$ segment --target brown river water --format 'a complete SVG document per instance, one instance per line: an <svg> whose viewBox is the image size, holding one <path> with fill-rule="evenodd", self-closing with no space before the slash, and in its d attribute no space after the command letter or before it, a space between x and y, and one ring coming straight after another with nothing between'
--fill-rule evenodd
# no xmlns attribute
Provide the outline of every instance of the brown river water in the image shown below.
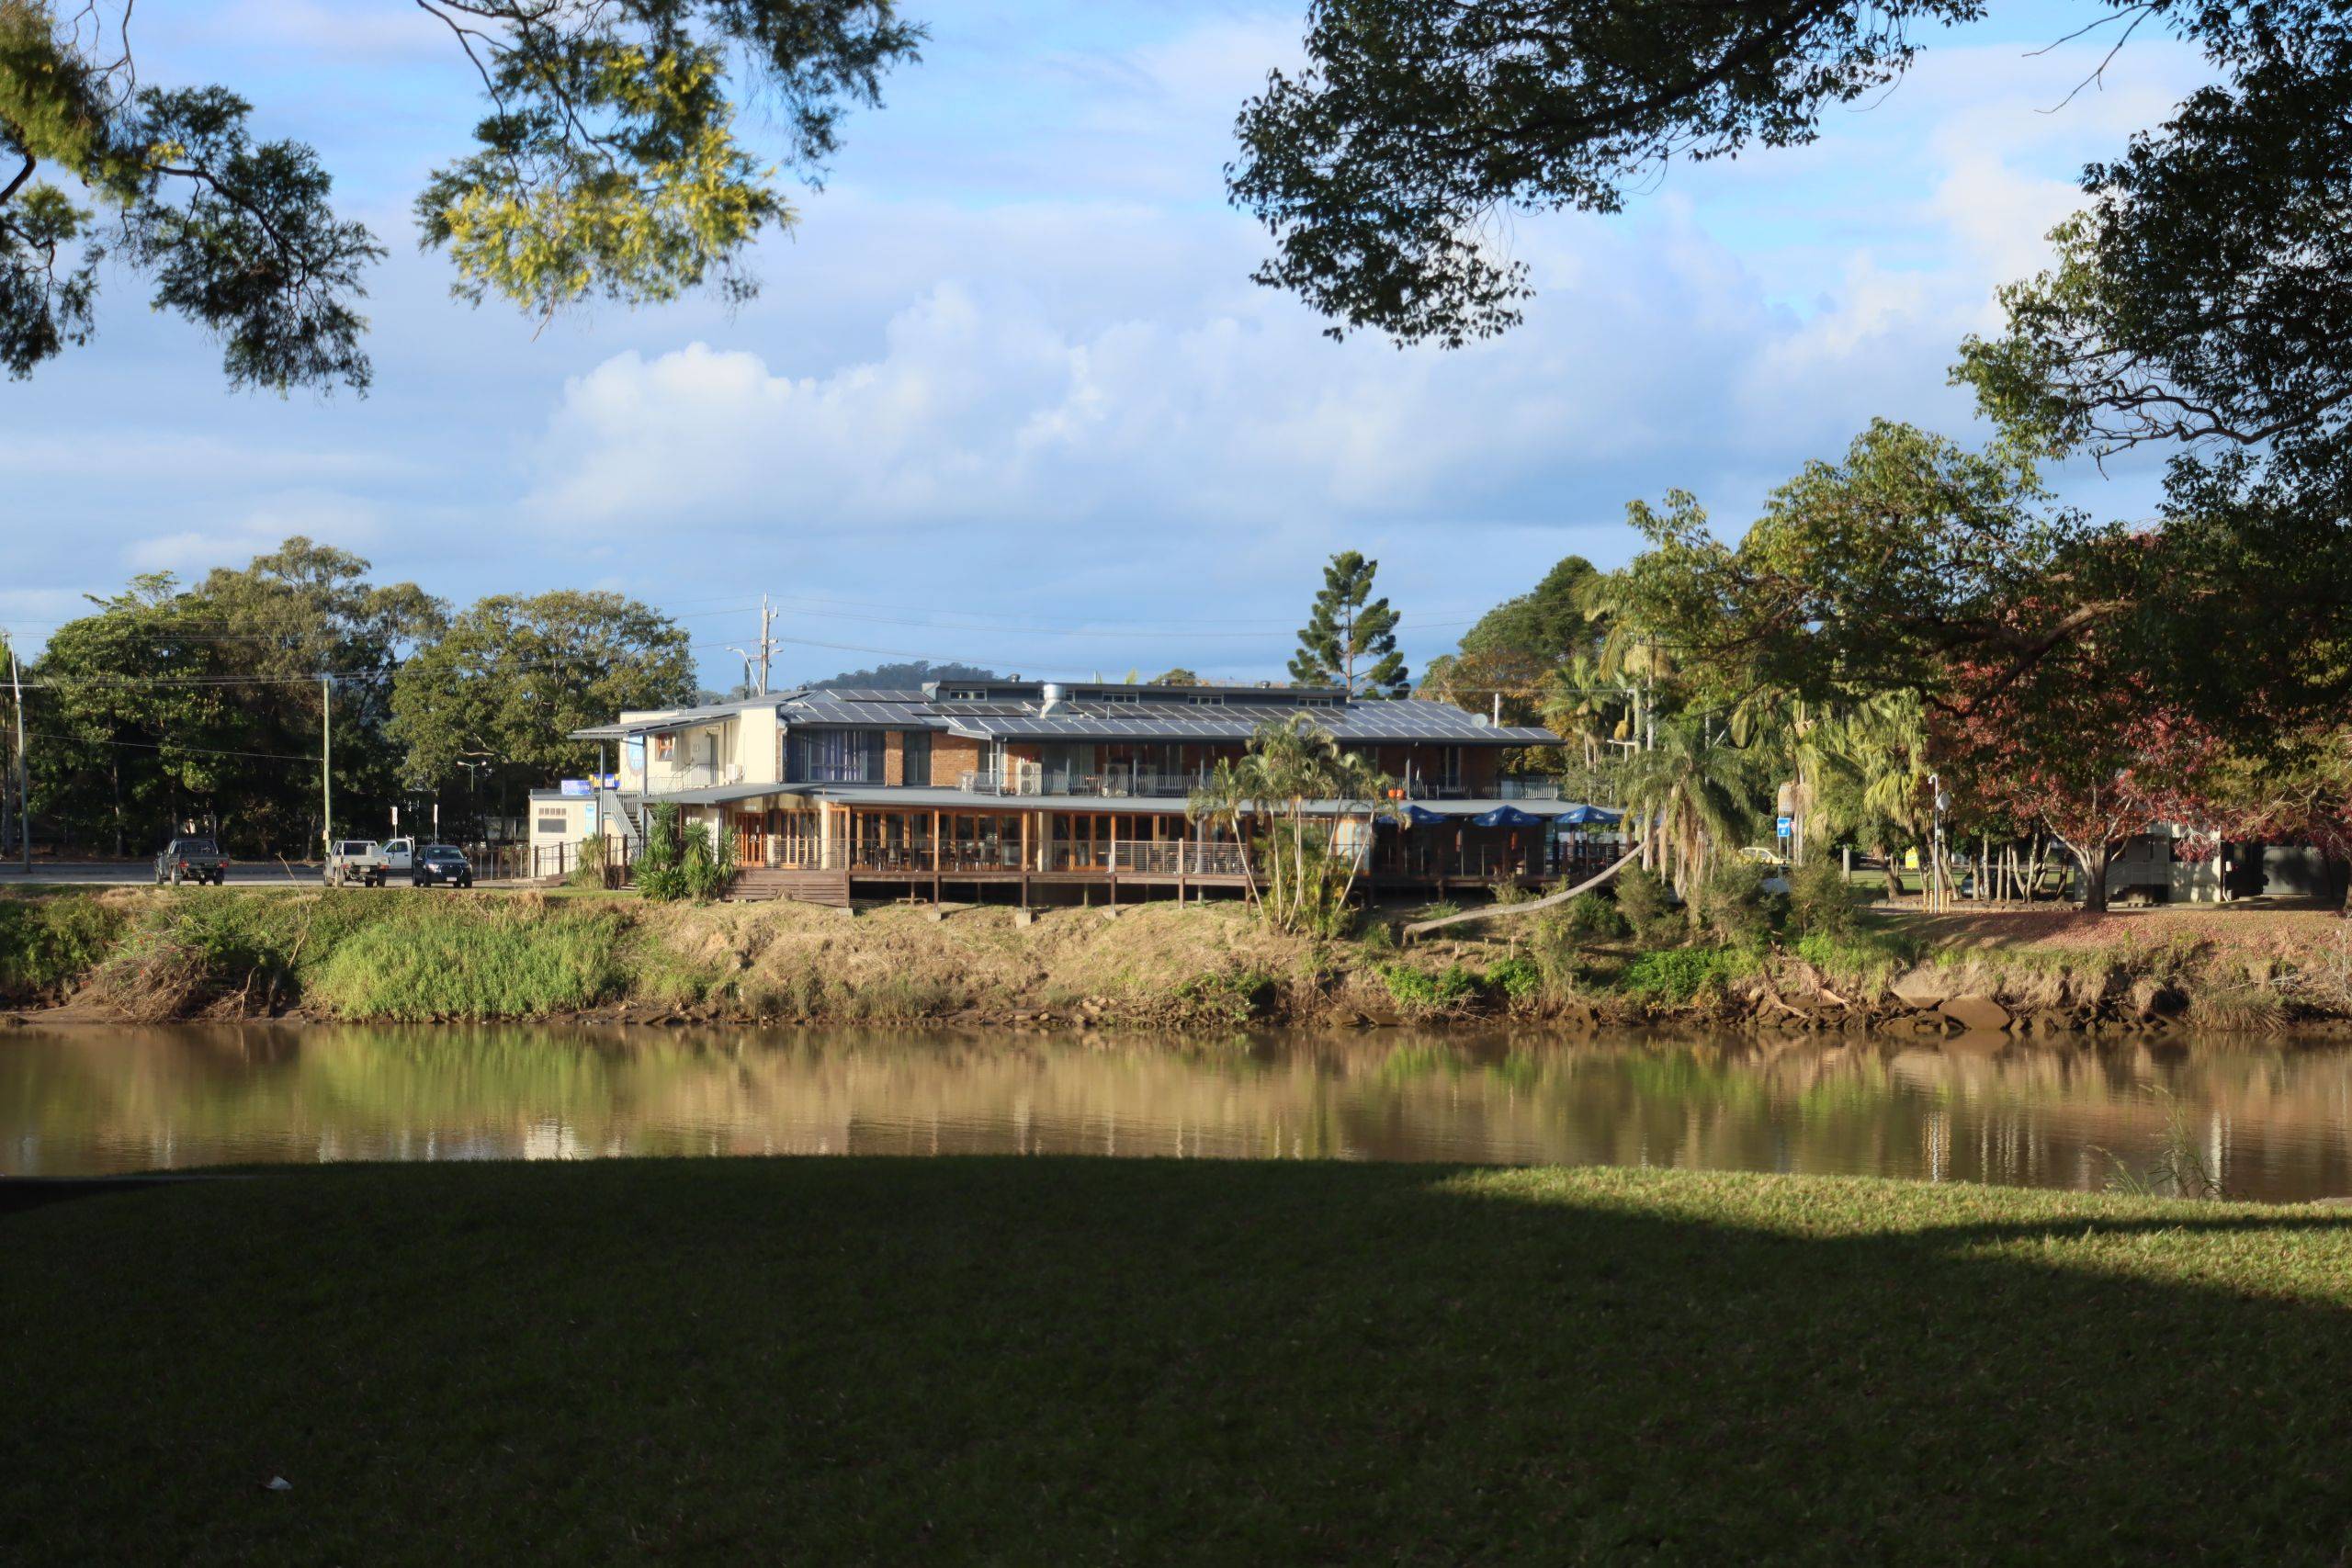
<svg viewBox="0 0 2352 1568"><path fill-rule="evenodd" d="M1540 1032L1272 1034L1227 1041L1068 1033L719 1030L182 1027L17 1029L0 1035L0 1174L61 1176L280 1162L789 1154L1018 1154L1594 1164L1871 1175L2098 1190L2187 1168L2230 1196L2281 1201L2352 1193L2352 1046L2335 1042L1928 1043L1628 1035L1569 1039Z"/></svg>

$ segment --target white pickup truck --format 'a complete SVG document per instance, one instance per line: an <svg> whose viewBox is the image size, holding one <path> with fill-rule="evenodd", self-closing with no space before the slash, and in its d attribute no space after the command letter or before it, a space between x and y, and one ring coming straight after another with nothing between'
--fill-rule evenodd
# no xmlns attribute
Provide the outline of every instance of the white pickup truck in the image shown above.
<svg viewBox="0 0 2352 1568"><path fill-rule="evenodd" d="M408 875L412 870L414 843L411 838L399 838L382 842L350 840L336 841L326 863L325 877L328 886L338 887L357 884L368 888L384 886L390 875Z"/></svg>

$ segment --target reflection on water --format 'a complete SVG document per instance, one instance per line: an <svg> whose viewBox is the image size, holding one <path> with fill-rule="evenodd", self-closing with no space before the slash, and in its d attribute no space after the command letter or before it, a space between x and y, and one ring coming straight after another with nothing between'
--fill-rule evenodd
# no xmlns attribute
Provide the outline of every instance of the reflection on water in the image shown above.
<svg viewBox="0 0 2352 1568"><path fill-rule="evenodd" d="M1061 1034L641 1030L180 1028L19 1030L0 1036L0 1174L74 1174L244 1162L712 1154L1022 1153L1623 1164L1901 1176L2088 1188L2109 1184L2118 1159L2145 1168L2184 1133L2233 1195L2279 1200L2352 1192L2352 1048L2338 1044L2010 1044L1999 1050L1894 1043L1625 1037L1569 1041L1540 1033L1283 1035L1222 1043Z"/></svg>

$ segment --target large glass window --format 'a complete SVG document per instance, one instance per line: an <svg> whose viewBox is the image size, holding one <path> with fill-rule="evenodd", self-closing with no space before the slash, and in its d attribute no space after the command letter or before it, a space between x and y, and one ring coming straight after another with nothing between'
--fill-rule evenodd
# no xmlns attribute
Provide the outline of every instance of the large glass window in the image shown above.
<svg viewBox="0 0 2352 1568"><path fill-rule="evenodd" d="M787 783L881 783L883 776L884 737L879 731L795 729L788 734Z"/></svg>
<svg viewBox="0 0 2352 1568"><path fill-rule="evenodd" d="M903 781L907 785L926 786L932 783L932 733L927 730L906 731L902 737Z"/></svg>

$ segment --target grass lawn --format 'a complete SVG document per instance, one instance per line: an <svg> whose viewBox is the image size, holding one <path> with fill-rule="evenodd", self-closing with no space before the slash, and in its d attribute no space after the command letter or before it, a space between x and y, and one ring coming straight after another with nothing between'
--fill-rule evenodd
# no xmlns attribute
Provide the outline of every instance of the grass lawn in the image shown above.
<svg viewBox="0 0 2352 1568"><path fill-rule="evenodd" d="M1434 1562L1662 1556L1690 1561L2340 1560L2352 1537L2352 1221L2326 1211L2192 1206L1984 1189L1713 1175L1142 1161L814 1159L343 1168L119 1192L0 1213L0 1558L29 1562L557 1559Z"/></svg>

